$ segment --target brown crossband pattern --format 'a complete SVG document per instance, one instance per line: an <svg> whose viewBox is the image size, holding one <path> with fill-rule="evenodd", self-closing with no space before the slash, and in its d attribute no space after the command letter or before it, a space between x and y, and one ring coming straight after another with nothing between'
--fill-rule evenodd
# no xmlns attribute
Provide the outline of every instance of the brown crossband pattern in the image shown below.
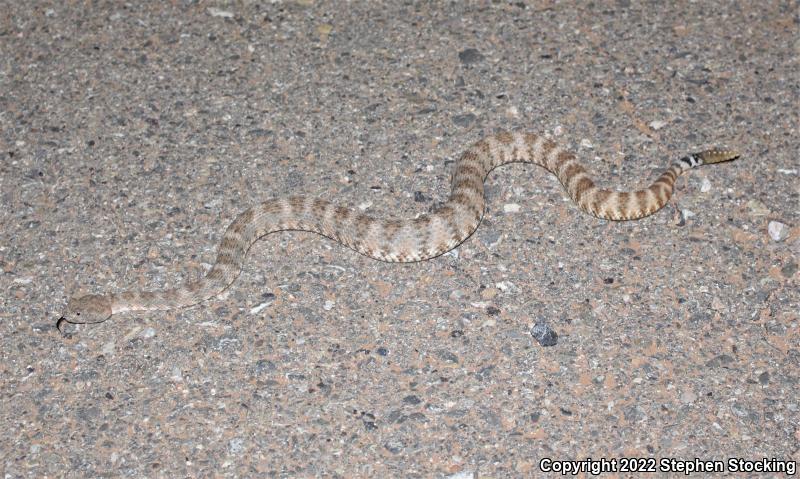
<svg viewBox="0 0 800 479"><path fill-rule="evenodd" d="M647 188L631 192L619 192L598 187L576 157L545 137L530 133L501 132L476 143L461 156L454 169L449 201L433 212L411 219L375 218L321 199L298 196L269 200L240 214L228 227L219 246L215 264L204 278L172 289L156 291L128 291L114 294L88 295L72 299L60 322L85 323L100 322L119 312L142 310L165 310L193 305L218 295L232 283L240 273L251 245L261 237L278 231L293 230L309 231L325 236L374 259L390 262L413 262L431 259L455 248L476 230L485 211L484 181L491 169L513 162L533 163L542 166L558 178L567 193L581 209L597 217L616 221L637 219L655 213L669 201L677 178L685 171L697 166L734 160L739 156L734 151L715 149L689 155L676 161Z"/></svg>

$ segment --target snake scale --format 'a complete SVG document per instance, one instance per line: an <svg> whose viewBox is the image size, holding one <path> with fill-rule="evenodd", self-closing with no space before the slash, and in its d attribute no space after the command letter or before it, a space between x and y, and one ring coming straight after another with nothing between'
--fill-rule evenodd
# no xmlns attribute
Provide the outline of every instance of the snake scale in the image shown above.
<svg viewBox="0 0 800 479"><path fill-rule="evenodd" d="M205 277L171 289L83 295L70 300L65 314L57 322L59 329L64 321L72 323L95 323L104 321L114 314L130 311L165 310L190 306L214 297L231 285L241 272L250 246L261 237L278 231L297 230L313 232L334 240L368 257L389 262L413 262L431 259L455 248L472 234L481 222L485 210L484 181L490 171L499 166L514 162L534 163L543 167L558 178L568 194L581 209L599 218L618 221L637 219L653 214L664 206L671 197L676 180L683 172L700 165L724 162L736 159L739 155L731 150L713 149L686 156L675 162L647 188L631 192L619 192L599 188L575 156L546 137L530 133L499 132L476 143L462 154L455 166L449 200L435 211L410 219L388 219L376 218L322 199L296 196L268 200L241 213L228 227L219 245L216 261Z"/></svg>

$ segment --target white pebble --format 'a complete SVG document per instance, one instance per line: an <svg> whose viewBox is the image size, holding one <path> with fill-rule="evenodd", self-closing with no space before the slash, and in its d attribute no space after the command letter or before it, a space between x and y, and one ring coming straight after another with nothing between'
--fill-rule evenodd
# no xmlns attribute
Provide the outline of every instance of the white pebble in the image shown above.
<svg viewBox="0 0 800 479"><path fill-rule="evenodd" d="M327 311L329 311L334 308L335 302L330 300L326 300L323 305L323 309Z"/></svg>
<svg viewBox="0 0 800 479"><path fill-rule="evenodd" d="M654 120L649 123L650 128L654 130L659 130L668 124L667 123L666 121L658 120Z"/></svg>
<svg viewBox="0 0 800 479"><path fill-rule="evenodd" d="M789 233L789 228L786 224L776 221L770 221L768 225L768 232L771 238L775 241L781 241L787 237Z"/></svg>
<svg viewBox="0 0 800 479"><path fill-rule="evenodd" d="M707 178L703 178L701 186L700 191L704 193L710 191L711 187L711 182Z"/></svg>
<svg viewBox="0 0 800 479"><path fill-rule="evenodd" d="M273 300L269 300L271 301L264 302L250 309L250 314L257 314L265 308L272 304Z"/></svg>
<svg viewBox="0 0 800 479"><path fill-rule="evenodd" d="M141 336L144 338L151 338L155 336L157 331L153 328L149 327L142 331Z"/></svg>
<svg viewBox="0 0 800 479"><path fill-rule="evenodd" d="M687 392L682 393L680 398L683 403L685 404L689 404L694 403L697 399L697 395L694 393L690 391L685 391Z"/></svg>
<svg viewBox="0 0 800 479"><path fill-rule="evenodd" d="M503 211L506 213L516 213L520 211L520 205L515 203L508 203L503 206Z"/></svg>
<svg viewBox="0 0 800 479"><path fill-rule="evenodd" d="M591 141L587 139L582 139L580 143L581 145L581 147L591 149L593 148L593 145Z"/></svg>
<svg viewBox="0 0 800 479"><path fill-rule="evenodd" d="M476 479L477 475L472 471L466 470L464 470L448 476L446 476L446 479Z"/></svg>
<svg viewBox="0 0 800 479"><path fill-rule="evenodd" d="M680 211L682 215L684 220L686 220L692 217L696 216L696 214L692 211L688 209L684 209Z"/></svg>
<svg viewBox="0 0 800 479"><path fill-rule="evenodd" d="M212 7L208 7L207 10L210 15L215 17L232 18L234 17L234 14L231 12Z"/></svg>
<svg viewBox="0 0 800 479"><path fill-rule="evenodd" d="M495 284L496 287L500 290L504 292L508 291L512 291L517 289L515 284L509 281L503 281Z"/></svg>

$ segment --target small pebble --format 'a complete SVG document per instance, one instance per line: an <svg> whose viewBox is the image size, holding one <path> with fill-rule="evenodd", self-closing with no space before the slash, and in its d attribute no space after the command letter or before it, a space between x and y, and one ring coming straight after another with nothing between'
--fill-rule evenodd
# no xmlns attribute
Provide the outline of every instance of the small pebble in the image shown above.
<svg viewBox="0 0 800 479"><path fill-rule="evenodd" d="M707 178L703 178L701 186L700 191L704 193L710 191L711 187L711 182Z"/></svg>
<svg viewBox="0 0 800 479"><path fill-rule="evenodd" d="M770 221L768 224L768 232L771 238L776 242L781 241L787 237L789 233L789 227L785 224L781 222L777 221Z"/></svg>
<svg viewBox="0 0 800 479"><path fill-rule="evenodd" d="M384 448L390 452L394 454L400 453L405 447L405 444L401 440L393 439L384 444Z"/></svg>
<svg viewBox="0 0 800 479"><path fill-rule="evenodd" d="M231 12L212 7L208 7L207 12L212 16L216 17L229 18L233 18L234 14Z"/></svg>
<svg viewBox="0 0 800 479"><path fill-rule="evenodd" d="M237 437L230 440L228 444L229 450L232 454L239 454L244 451L245 439Z"/></svg>
<svg viewBox="0 0 800 479"><path fill-rule="evenodd" d="M451 300L452 299L456 300L464 298L467 295L463 292L465 291L459 290L458 289L452 291L449 296Z"/></svg>
<svg viewBox="0 0 800 479"><path fill-rule="evenodd" d="M667 125L667 121L658 120L654 120L649 123L650 128L654 130L659 130L663 128L663 127Z"/></svg>
<svg viewBox="0 0 800 479"><path fill-rule="evenodd" d="M462 64L471 64L476 63L481 61L485 58L478 50L473 48L469 48L462 51L458 54L460 60Z"/></svg>
<svg viewBox="0 0 800 479"><path fill-rule="evenodd" d="M262 310L272 304L272 303L271 299L270 301L264 302L250 309L250 314L257 314Z"/></svg>
<svg viewBox="0 0 800 479"><path fill-rule="evenodd" d="M697 395L690 391L685 391L687 392L682 393L680 398L683 403L686 404L690 404L696 401L697 399Z"/></svg>
<svg viewBox="0 0 800 479"><path fill-rule="evenodd" d="M541 346L546 347L553 346L557 344L558 335L550 326L544 323L537 323L531 330L531 335L538 341Z"/></svg>
<svg viewBox="0 0 800 479"><path fill-rule="evenodd" d="M519 212L521 208L519 204L511 203L503 205L503 211L506 213L515 213Z"/></svg>
<svg viewBox="0 0 800 479"><path fill-rule="evenodd" d="M688 219L696 215L693 211L687 209L684 209L680 210L680 219L677 225L680 226L685 226Z"/></svg>
<svg viewBox="0 0 800 479"><path fill-rule="evenodd" d="M153 328L149 327L142 331L141 336L144 338L151 338L155 336L156 332L157 331Z"/></svg>
<svg viewBox="0 0 800 479"><path fill-rule="evenodd" d="M517 290L518 289L515 284L509 281L503 281L495 284L495 287L501 291L506 292L512 292Z"/></svg>
<svg viewBox="0 0 800 479"><path fill-rule="evenodd" d="M477 479L478 477L476 473L472 471L466 470L464 470L448 476L446 476L446 479Z"/></svg>
<svg viewBox="0 0 800 479"><path fill-rule="evenodd" d="M468 126L473 123L476 119L475 115L471 113L466 114L453 116L452 120L455 125L464 127Z"/></svg>
<svg viewBox="0 0 800 479"><path fill-rule="evenodd" d="M781 273L786 279L793 277L796 272L797 272L799 268L798 263L790 260L781 268Z"/></svg>
<svg viewBox="0 0 800 479"><path fill-rule="evenodd" d="M770 210L761 202L754 199L750 199L746 204L752 216L765 216L769 214Z"/></svg>

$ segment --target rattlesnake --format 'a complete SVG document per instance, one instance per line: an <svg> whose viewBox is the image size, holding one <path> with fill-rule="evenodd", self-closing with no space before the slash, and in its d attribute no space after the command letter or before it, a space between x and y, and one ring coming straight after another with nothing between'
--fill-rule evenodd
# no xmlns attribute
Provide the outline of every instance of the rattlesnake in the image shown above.
<svg viewBox="0 0 800 479"><path fill-rule="evenodd" d="M219 245L216 262L204 278L174 288L157 291L129 291L99 295L92 294L74 298L69 302L66 314L56 323L93 323L105 321L113 314L141 310L165 310L193 305L214 297L226 289L240 273L251 245L261 237L274 232L289 230L309 231L325 236L369 257L389 262L413 262L431 259L455 248L477 229L485 210L484 181L491 169L513 162L536 163L556 176L570 196L581 209L599 218L619 221L636 219L653 214L665 205L671 196L677 177L687 170L700 165L729 161L738 158L738 154L729 150L713 149L683 157L666 170L648 188L632 192L617 192L599 188L573 154L564 150L551 140L535 134L501 132L477 142L462 154L455 166L449 200L436 210L413 219L379 219L322 199L294 196L269 200L242 213L229 225Z"/></svg>

